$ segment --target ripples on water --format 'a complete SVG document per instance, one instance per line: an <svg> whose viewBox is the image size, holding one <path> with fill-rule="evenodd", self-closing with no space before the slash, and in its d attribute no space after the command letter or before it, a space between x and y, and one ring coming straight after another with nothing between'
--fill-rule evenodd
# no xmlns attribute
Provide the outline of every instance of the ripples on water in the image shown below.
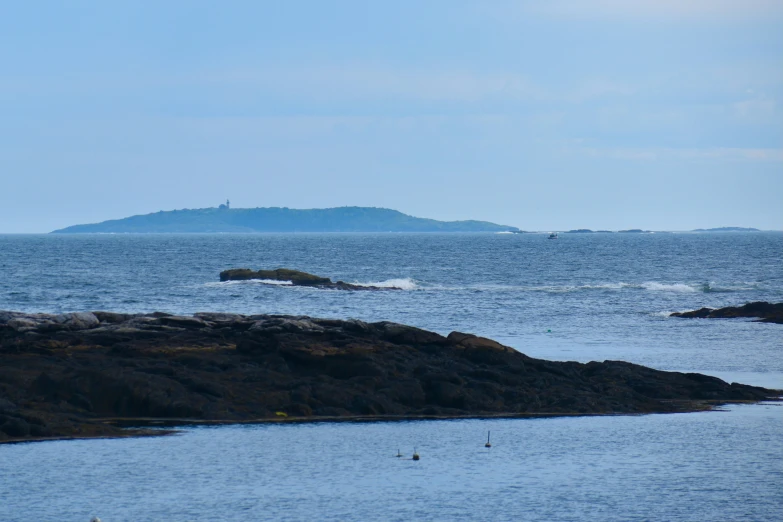
<svg viewBox="0 0 783 522"><path fill-rule="evenodd" d="M732 406L732 411L689 414L511 420L234 426L215 428L189 428L180 436L149 439L66 441L0 447L0 520L86 520L97 514L104 522L162 520L330 520L334 521L417 520L670 520L781 520L783 513L783 454L780 444L783 422L780 405ZM492 432L493 448L483 448L487 430ZM423 458L417 462L408 460L415 446ZM394 458L399 447L407 459Z"/></svg>
<svg viewBox="0 0 783 522"><path fill-rule="evenodd" d="M668 370L701 371L725 377L757 375L751 384L783 386L780 326L743 321L690 321L665 317L672 311L740 304L752 300L783 301L783 233L732 233L724 234L564 234L555 242L543 235L487 234L345 234L0 236L0 309L53 312L95 310L188 313L203 311L299 314L326 317L397 321L444 333L457 330L491 337L535 357L579 361L619 359ZM407 290L382 292L346 292L245 282L219 283L218 272L231 267L271 268L290 267L354 283L379 283L402 286Z"/></svg>
<svg viewBox="0 0 783 522"><path fill-rule="evenodd" d="M666 317L672 311L739 304L754 300L783 301L783 233L752 234L562 235L556 242L539 235L407 235L399 234L128 236L0 236L0 309L52 312L89 310L195 312L280 313L402 322L445 333L455 329L492 337L537 358L580 360L622 359L666 370L699 371L746 383L783 387L782 326L739 320L683 320ZM732 406L731 411L674 415L513 420L192 428L173 438L73 441L0 446L0 520L86 520L97 514L104 522L162 520L783 520L783 418L780 405ZM271 268L291 267L355 283L382 283L406 288L388 292L341 292L256 283L219 283L218 272L231 267ZM393 458L398 448L409 455L415 445L423 457L419 463ZM493 449L484 451L485 430L493 430Z"/></svg>

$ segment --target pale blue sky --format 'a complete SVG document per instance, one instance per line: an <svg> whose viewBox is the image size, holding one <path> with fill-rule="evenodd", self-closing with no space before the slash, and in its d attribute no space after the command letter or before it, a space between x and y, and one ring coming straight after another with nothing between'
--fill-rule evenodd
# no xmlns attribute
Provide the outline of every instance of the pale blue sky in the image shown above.
<svg viewBox="0 0 783 522"><path fill-rule="evenodd" d="M0 232L44 232L61 227L168 209L216 206L228 196L234 207L281 206L304 208L350 205L390 207L418 216L440 219L483 219L531 230L640 228L676 230L731 225L783 230L783 0L611 0L491 1L145 1L6 2L0 5Z"/></svg>

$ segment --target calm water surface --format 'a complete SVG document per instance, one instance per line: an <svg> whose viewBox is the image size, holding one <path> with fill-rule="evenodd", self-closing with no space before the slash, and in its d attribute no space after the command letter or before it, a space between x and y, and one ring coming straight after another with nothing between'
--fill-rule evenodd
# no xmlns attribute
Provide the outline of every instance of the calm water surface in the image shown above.
<svg viewBox="0 0 783 522"><path fill-rule="evenodd" d="M338 423L279 426L262 425L188 429L180 436L148 439L69 441L1 446L0 520L86 520L97 514L106 522L176 520L242 521L255 520L443 520L602 520L773 521L783 519L783 451L780 444L783 422L780 404L753 406L733 406L729 412L636 416L560 418L540 420L445 421L382 423ZM492 430L493 448L483 448L487 430ZM415 446L423 458L417 462L408 460ZM394 458L398 448L406 455L405 459Z"/></svg>
<svg viewBox="0 0 783 522"><path fill-rule="evenodd" d="M783 326L742 320L684 320L666 317L672 311L740 304L752 300L783 301L783 233L736 234L563 235L555 242L540 235L334 234L310 235L160 235L0 236L0 309L53 312L81 310L276 313L397 321L444 333L456 330L486 335L535 357L579 361L621 359L666 370L697 371L744 383L783 388ZM783 409L770 405L732 406L729 411L678 415L513 420L192 428L177 436L151 439L70 441L0 446L0 520L87 520L94 514L106 521L125 520L781 520ZM219 283L218 272L231 267L271 268L291 267L351 282L401 286L405 290L389 292L342 292L245 282ZM415 445L423 457L419 463L393 458L398 448L409 455ZM487 429L493 431L493 449L482 448Z"/></svg>

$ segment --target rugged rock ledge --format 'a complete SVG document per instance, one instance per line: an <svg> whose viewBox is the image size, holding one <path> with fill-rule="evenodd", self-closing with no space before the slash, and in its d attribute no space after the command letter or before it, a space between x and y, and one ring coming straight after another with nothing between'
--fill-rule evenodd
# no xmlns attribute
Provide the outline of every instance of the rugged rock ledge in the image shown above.
<svg viewBox="0 0 783 522"><path fill-rule="evenodd" d="M315 275L300 271L283 268L279 268L274 270L261 270L255 271L245 268L231 269L220 272L220 281L245 280L268 280L289 282L294 286L307 286L343 290L398 290L401 288L391 287L379 287L368 285L359 285L347 283L342 281L332 282L331 279Z"/></svg>
<svg viewBox="0 0 783 522"><path fill-rule="evenodd" d="M765 322L783 324L783 303L752 302L742 306L736 307L726 307L717 309L707 308L702 308L698 310L669 314L673 317L694 318L761 318L756 322Z"/></svg>
<svg viewBox="0 0 783 522"><path fill-rule="evenodd" d="M446 337L428 331L389 322L370 323L304 317L210 313L181 316L159 313L133 315L105 312L52 315L0 311L0 441L58 437L114 436L144 433L119 429L121 425L245 422L272 420L348 419L362 416L375 419L475 416L629 413L692 411L731 401L761 401L777 394L772 390L725 382L711 376L660 371L620 361L582 363L536 360L492 340L454 331Z"/></svg>

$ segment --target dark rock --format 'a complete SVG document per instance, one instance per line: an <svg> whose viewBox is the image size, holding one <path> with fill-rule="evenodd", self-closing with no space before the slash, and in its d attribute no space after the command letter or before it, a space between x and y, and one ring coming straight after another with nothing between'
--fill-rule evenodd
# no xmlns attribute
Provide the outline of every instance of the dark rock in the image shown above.
<svg viewBox="0 0 783 522"><path fill-rule="evenodd" d="M315 410L313 414L320 416L331 417L350 416L351 414L349 411L343 408L324 406L325 407L320 407Z"/></svg>
<svg viewBox="0 0 783 522"><path fill-rule="evenodd" d="M203 320L196 317L170 316L162 317L157 320L163 325L184 328L205 328L208 324Z"/></svg>
<svg viewBox="0 0 783 522"><path fill-rule="evenodd" d="M223 313L200 312L193 315L201 320L221 325L232 324L236 324L245 322L245 317L239 314Z"/></svg>
<svg viewBox="0 0 783 522"><path fill-rule="evenodd" d="M447 343L447 339L436 333L409 326L391 322L381 322L377 323L373 323L372 327L378 332L381 339L397 344L404 344L425 345L430 344L439 345L443 345Z"/></svg>
<svg viewBox="0 0 783 522"><path fill-rule="evenodd" d="M67 326L71 329L78 330L92 328L94 328L98 326L100 322L94 314L90 312L77 312L75 313L63 314L57 317L57 321Z"/></svg>
<svg viewBox="0 0 783 522"><path fill-rule="evenodd" d="M93 407L91 402L88 398L81 394L75 393L68 398L68 402L81 409L87 411L92 411Z"/></svg>
<svg viewBox="0 0 783 522"><path fill-rule="evenodd" d="M99 436L122 434L117 424L132 424L140 419L180 419L229 422L266 418L280 419L276 411L295 417L437 415L643 413L685 411L705 408L703 402L760 401L780 392L725 382L704 375L661 371L617 361L583 363L536 360L490 339L453 331L448 337L410 326L389 322L366 323L356 320L319 319L302 316L213 314L205 313L186 317L163 313L129 315L100 312L92 314L100 324L78 314L49 315L0 312L0 352L4 360L0 372L0 440L18 440L32 437Z"/></svg>
<svg viewBox="0 0 783 522"><path fill-rule="evenodd" d="M295 403L286 408L286 413L289 415L299 416L304 417L308 417L314 415L311 407L305 404Z"/></svg>
<svg viewBox="0 0 783 522"><path fill-rule="evenodd" d="M716 309L708 308L703 308L693 311L669 314L671 317L694 318L760 318L758 322L768 322L772 323L783 324L783 303L752 302L738 307L728 307Z"/></svg>
<svg viewBox="0 0 783 522"><path fill-rule="evenodd" d="M131 314L119 313L100 311L96 311L92 313L101 323L118 324L127 321L133 317L135 317Z"/></svg>
<svg viewBox="0 0 783 522"><path fill-rule="evenodd" d="M28 436L30 433L30 425L23 419L16 417L12 417L7 420L0 426L0 430L10 437L21 438Z"/></svg>
<svg viewBox="0 0 783 522"><path fill-rule="evenodd" d="M478 349L491 350L503 352L508 351L513 349L504 346L494 340L454 331L448 335L447 339L459 347L466 349Z"/></svg>
<svg viewBox="0 0 783 522"><path fill-rule="evenodd" d="M232 269L226 270L220 273L220 281L239 280L249 280L253 279L281 281L288 281L295 285L311 286L328 284L332 283L330 279L300 271L282 268L271 270L262 270L254 271L250 269L243 268L241 269Z"/></svg>
<svg viewBox="0 0 783 522"><path fill-rule="evenodd" d="M399 290L399 288L393 287L380 287L365 285L359 285L347 283L341 281L333 282L331 279L295 270L280 268L273 270L261 270L255 271L245 268L231 269L220 272L220 281L243 280L266 280L286 282L290 282L292 286L307 286L319 288L342 290Z"/></svg>
<svg viewBox="0 0 783 522"><path fill-rule="evenodd" d="M17 405L10 401L6 399L0 397L0 414L6 413L10 413L18 410Z"/></svg>
<svg viewBox="0 0 783 522"><path fill-rule="evenodd" d="M29 427L29 435L33 437L48 437L52 435L51 430L46 426L30 424Z"/></svg>
<svg viewBox="0 0 783 522"><path fill-rule="evenodd" d="M147 316L144 317L159 319L160 318L171 317L175 316L172 314L164 312L153 312L145 315Z"/></svg>

